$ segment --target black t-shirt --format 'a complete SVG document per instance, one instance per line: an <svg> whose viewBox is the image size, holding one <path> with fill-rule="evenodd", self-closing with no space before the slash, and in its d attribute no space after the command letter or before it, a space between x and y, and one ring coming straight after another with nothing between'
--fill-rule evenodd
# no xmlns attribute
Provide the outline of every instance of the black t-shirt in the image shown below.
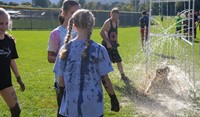
<svg viewBox="0 0 200 117"><path fill-rule="evenodd" d="M14 39L10 36L6 34L5 35L5 36L3 40L0 40L0 83L6 82L6 79L10 79L11 77L10 64L12 59L14 59L18 58L17 50L16 49Z"/></svg>

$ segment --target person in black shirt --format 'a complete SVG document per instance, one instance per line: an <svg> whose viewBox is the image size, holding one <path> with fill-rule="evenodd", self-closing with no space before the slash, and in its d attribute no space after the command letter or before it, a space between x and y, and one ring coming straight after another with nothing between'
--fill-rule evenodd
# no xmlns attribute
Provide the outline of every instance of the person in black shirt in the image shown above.
<svg viewBox="0 0 200 117"><path fill-rule="evenodd" d="M139 20L140 29L141 37L142 41L141 39L142 43L142 47L144 50L144 43L147 41L148 37L148 31L149 17L147 16L147 12L146 11L142 11L142 16Z"/></svg>
<svg viewBox="0 0 200 117"><path fill-rule="evenodd" d="M19 117L20 115L21 110L18 104L16 93L13 87L11 77L11 73L10 68L11 68L15 75L18 83L19 83L21 91L23 91L25 90L25 86L20 77L15 60L16 58L17 60L18 56L17 51L15 46L15 42L12 36L11 36L6 32L9 26L10 22L10 15L2 8L0 8L0 94L10 109L11 115L11 117Z"/></svg>
<svg viewBox="0 0 200 117"><path fill-rule="evenodd" d="M128 81L128 77L126 77L126 76L123 69L121 56L120 55L118 51L118 45L119 47L118 38L118 31L119 21L120 23L119 18L119 12L118 8L113 8L111 11L110 15L111 17L105 21L101 29L100 34L102 38L103 39L102 44L107 50L110 58L113 63L117 63L118 70L119 70L121 75L121 79L125 81Z"/></svg>

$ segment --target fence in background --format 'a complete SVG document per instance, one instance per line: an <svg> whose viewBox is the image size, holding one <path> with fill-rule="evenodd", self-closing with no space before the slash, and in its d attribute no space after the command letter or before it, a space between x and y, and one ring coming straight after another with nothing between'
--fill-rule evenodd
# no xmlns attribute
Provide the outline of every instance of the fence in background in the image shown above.
<svg viewBox="0 0 200 117"><path fill-rule="evenodd" d="M41 9L19 8L5 8L6 10L10 12L11 18L13 22L13 30L22 29L31 29L29 30L36 29L52 29L58 26L59 25L58 20L58 16L60 11L57 9ZM140 16L141 18L141 13L137 12L138 13L132 12L122 12L124 11L120 12L120 18L119 16L120 22L120 26L124 27L129 26L137 26L139 21ZM100 11L94 10L96 11L92 11L95 17L96 22L95 27L101 27L106 19L109 18L109 11Z"/></svg>

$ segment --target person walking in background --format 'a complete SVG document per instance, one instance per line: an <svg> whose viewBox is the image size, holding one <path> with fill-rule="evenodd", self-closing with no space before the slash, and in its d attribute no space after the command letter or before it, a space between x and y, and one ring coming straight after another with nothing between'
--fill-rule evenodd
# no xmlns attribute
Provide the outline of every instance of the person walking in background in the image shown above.
<svg viewBox="0 0 200 117"><path fill-rule="evenodd" d="M148 38L148 32L149 18L147 15L147 13L144 9L142 12L142 16L139 20L140 30L141 37L142 47L144 51L144 47L146 42Z"/></svg>
<svg viewBox="0 0 200 117"><path fill-rule="evenodd" d="M14 88L12 84L11 73L10 68L11 68L16 78L18 83L20 86L21 91L23 91L25 90L25 86L21 79L15 60L16 59L18 58L18 54L16 49L15 42L14 38L7 33L6 31L7 31L10 24L10 15L2 8L0 8L0 94L8 106L10 110L11 114L11 117L19 117L20 115L21 110L19 106L17 96Z"/></svg>
<svg viewBox="0 0 200 117"><path fill-rule="evenodd" d="M68 22L72 15L76 10L80 8L80 4L73 0L65 0L63 3L62 7L62 11L60 15L59 16L59 21L60 25L51 32L48 44L48 62L50 63L54 63L56 59L56 57L58 53L60 48L63 44L64 43L64 39L67 33L67 30ZM57 101L58 106L58 110L57 117L62 116L60 115L59 114L59 110L62 98L64 87L59 87L58 85L58 81L59 79L57 74L55 74L54 87L56 91ZM74 37L76 36L76 32L74 31L73 30L72 37Z"/></svg>
<svg viewBox="0 0 200 117"><path fill-rule="evenodd" d="M183 25L183 30L185 35L187 36L188 34L188 23L189 25L188 20L189 22L188 16L188 12L187 12L184 14L185 16L182 23Z"/></svg>
<svg viewBox="0 0 200 117"><path fill-rule="evenodd" d="M69 30L66 39L65 43L60 51L60 56L56 60L54 68L54 72L60 76L60 81L59 85L65 85L65 89L61 105L60 112L61 115L69 117L103 117L104 109L104 105L103 92L101 82L106 86L105 88L111 98L111 110L115 111L119 111L119 103L113 89L112 84L107 74L113 70L113 69L109 58L106 49L102 46L98 44L90 39L95 22L93 14L88 10L82 9L78 9L73 15L69 22ZM71 36L71 31L73 26L77 32L77 36L74 40L70 40Z"/></svg>
<svg viewBox="0 0 200 117"><path fill-rule="evenodd" d="M182 29L182 24L183 18L180 17L180 13L178 11L177 15L174 20L175 21L176 29L176 33L175 31L176 34L181 33Z"/></svg>
<svg viewBox="0 0 200 117"><path fill-rule="evenodd" d="M101 29L100 34L103 40L102 43L103 46L107 49L110 59L113 63L117 63L117 66L119 71L121 75L121 79L125 81L128 81L128 77L125 75L122 64L122 60L120 55L118 51L119 44L118 41L118 27L120 22L119 19L119 12L118 8L114 8L111 10L110 17L110 18L105 21Z"/></svg>

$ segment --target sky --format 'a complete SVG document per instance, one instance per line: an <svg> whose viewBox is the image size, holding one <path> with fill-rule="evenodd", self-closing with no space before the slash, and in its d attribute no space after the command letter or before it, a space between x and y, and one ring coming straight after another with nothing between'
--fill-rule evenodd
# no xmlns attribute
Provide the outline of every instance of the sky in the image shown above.
<svg viewBox="0 0 200 117"><path fill-rule="evenodd" d="M96 1L97 2L105 3L118 2L122 2L127 3L131 1L129 0L86 0L86 2ZM6 2L4 3L14 2L18 3L27 2L32 2L32 0L0 0L1 1ZM60 0L49 0L53 3L56 3Z"/></svg>
<svg viewBox="0 0 200 117"><path fill-rule="evenodd" d="M28 2L32 2L32 0L0 0L1 1L5 3L13 2L17 3Z"/></svg>
<svg viewBox="0 0 200 117"><path fill-rule="evenodd" d="M131 1L129 0L85 0L88 2L97 1L95 2L106 3L118 2L122 2L127 3Z"/></svg>

